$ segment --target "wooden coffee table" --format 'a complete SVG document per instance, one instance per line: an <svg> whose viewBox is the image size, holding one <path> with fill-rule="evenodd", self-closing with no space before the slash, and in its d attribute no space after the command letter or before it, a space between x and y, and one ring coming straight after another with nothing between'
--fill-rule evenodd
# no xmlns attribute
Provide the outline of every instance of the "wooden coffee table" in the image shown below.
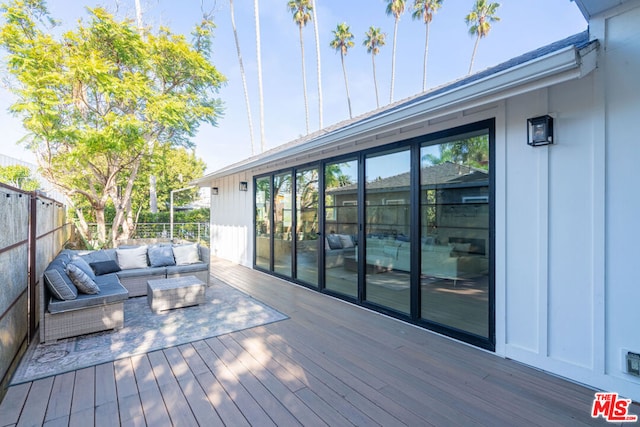
<svg viewBox="0 0 640 427"><path fill-rule="evenodd" d="M185 276L176 278L147 280L147 300L153 312L158 312L178 308L201 304L206 302L206 298L205 294L206 288L206 284L194 276Z"/></svg>

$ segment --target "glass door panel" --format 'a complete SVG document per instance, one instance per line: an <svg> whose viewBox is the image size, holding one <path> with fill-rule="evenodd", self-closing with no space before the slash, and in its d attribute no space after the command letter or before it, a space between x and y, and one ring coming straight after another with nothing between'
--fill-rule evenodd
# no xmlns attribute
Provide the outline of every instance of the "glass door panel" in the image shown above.
<svg viewBox="0 0 640 427"><path fill-rule="evenodd" d="M487 129L421 148L421 312L421 318L484 337L489 337L489 231L490 227L489 208L490 187L489 176L489 135Z"/></svg>
<svg viewBox="0 0 640 427"><path fill-rule="evenodd" d="M292 275L292 188L292 173L275 174L273 183L274 189L273 207L274 213L273 247L274 267L274 271L289 277Z"/></svg>
<svg viewBox="0 0 640 427"><path fill-rule="evenodd" d="M410 228L410 150L404 150L381 155L377 154L366 158L365 169L366 176L365 193L366 207L365 205L366 300L406 314L410 314L410 275L411 271Z"/></svg>
<svg viewBox="0 0 640 427"><path fill-rule="evenodd" d="M318 260L319 216L319 195L318 168L309 168L311 169L298 170L296 174L296 274L298 279L312 285L317 286L318 282Z"/></svg>
<svg viewBox="0 0 640 427"><path fill-rule="evenodd" d="M358 294L358 265L357 261L358 211L357 205L358 193L358 166L357 159L335 163L326 164L324 172L325 188L325 225L323 234L325 255L325 288L342 294L356 298Z"/></svg>
<svg viewBox="0 0 640 427"><path fill-rule="evenodd" d="M256 179L255 184L256 191L255 196L255 224L256 228L255 233L256 238L255 245L256 245L255 252L256 256L255 263L259 267L270 271L271 249L271 182L270 177L265 177Z"/></svg>

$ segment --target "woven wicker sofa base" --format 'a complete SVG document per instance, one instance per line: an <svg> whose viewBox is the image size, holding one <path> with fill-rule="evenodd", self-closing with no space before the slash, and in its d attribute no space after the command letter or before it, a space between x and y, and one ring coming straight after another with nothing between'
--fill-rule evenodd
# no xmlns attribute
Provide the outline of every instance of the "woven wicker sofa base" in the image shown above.
<svg viewBox="0 0 640 427"><path fill-rule="evenodd" d="M46 329L44 338L46 342L50 342L60 339L65 338L112 329L119 329L123 327L124 323L124 302L119 302L53 314L46 312L45 315Z"/></svg>

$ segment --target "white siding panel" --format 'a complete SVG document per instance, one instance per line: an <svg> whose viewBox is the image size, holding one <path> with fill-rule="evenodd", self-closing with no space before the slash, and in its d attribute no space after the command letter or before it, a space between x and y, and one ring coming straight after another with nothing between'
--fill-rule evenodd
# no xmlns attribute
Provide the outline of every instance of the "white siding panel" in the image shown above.
<svg viewBox="0 0 640 427"><path fill-rule="evenodd" d="M629 381L627 388L635 390L634 398L640 401L640 379L624 373L622 367L623 348L640 354L640 309L639 260L640 224L640 181L637 172L640 161L640 144L638 128L640 117L640 7L627 13L610 18L607 23L606 60L604 67L606 73L607 161L607 243L606 252L607 274L606 278L607 288L606 294L607 374Z"/></svg>
<svg viewBox="0 0 640 427"><path fill-rule="evenodd" d="M594 231L593 202L594 193L593 170L593 152L594 146L591 122L595 119L593 115L593 79L589 77L582 80L563 84L550 91L550 109L558 112L555 121L557 131L556 144L550 147L549 188L549 270L548 303L549 326L548 337L548 352L550 357L574 365L591 368L593 364L594 351L592 334L594 318L594 283L592 263Z"/></svg>
<svg viewBox="0 0 640 427"><path fill-rule="evenodd" d="M539 322L540 310L539 295L542 284L546 281L546 277L539 277L546 264L546 257L541 259L539 253L542 234L540 220L541 214L538 208L541 190L546 199L546 189L540 186L541 169L546 170L544 155L548 150L545 148L533 149L526 144L526 119L539 113L535 104L545 103L546 98L541 90L537 92L508 100L506 107L507 120L506 173L506 202L507 206L506 243L506 342L508 346L537 353L539 349Z"/></svg>
<svg viewBox="0 0 640 427"><path fill-rule="evenodd" d="M253 224L252 211L252 203L253 191L252 180L244 175L232 175L217 181L213 185L219 187L219 194L211 199L211 246L213 255L248 266L252 266L252 228ZM248 191L244 192L239 190L240 181L247 181L249 185Z"/></svg>

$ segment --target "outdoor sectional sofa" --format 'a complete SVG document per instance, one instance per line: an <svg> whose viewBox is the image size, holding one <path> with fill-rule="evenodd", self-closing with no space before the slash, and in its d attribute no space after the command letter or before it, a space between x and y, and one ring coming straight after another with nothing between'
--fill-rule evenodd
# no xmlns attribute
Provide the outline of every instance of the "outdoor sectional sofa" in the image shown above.
<svg viewBox="0 0 640 427"><path fill-rule="evenodd" d="M49 342L64 338L106 330L123 328L124 323L124 301L131 297L145 296L147 292L147 281L151 279L176 278L186 276L194 276L209 285L209 249L197 244L178 245L164 244L131 246L95 251L83 251L63 250L48 266L43 275L43 284L40 288L40 342Z"/></svg>

